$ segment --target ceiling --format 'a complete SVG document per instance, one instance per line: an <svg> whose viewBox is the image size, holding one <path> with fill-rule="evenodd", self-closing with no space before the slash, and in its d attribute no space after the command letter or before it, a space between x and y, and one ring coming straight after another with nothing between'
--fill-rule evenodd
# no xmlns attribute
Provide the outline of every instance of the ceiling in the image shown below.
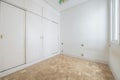
<svg viewBox="0 0 120 80"><path fill-rule="evenodd" d="M79 4L81 4L88 1L89 0L66 0L63 4L59 4L59 0L45 0L46 2L55 8L59 11L62 11L70 8L75 6Z"/></svg>

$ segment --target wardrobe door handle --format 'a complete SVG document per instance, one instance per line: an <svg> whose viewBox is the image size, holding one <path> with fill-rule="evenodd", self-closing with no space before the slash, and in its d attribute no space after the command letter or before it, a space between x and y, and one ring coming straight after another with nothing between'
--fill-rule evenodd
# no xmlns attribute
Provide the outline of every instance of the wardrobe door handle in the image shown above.
<svg viewBox="0 0 120 80"><path fill-rule="evenodd" d="M3 35L1 33L0 38L1 39L3 39Z"/></svg>

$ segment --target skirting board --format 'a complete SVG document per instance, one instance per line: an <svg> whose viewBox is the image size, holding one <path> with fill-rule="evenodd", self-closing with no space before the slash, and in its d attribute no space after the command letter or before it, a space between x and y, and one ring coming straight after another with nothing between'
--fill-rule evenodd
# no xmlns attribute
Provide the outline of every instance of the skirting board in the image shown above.
<svg viewBox="0 0 120 80"><path fill-rule="evenodd" d="M82 57L74 55L68 54L61 53L64 55L72 57L79 58L85 60L91 61L99 63L108 64L108 62L103 60L93 59Z"/></svg>
<svg viewBox="0 0 120 80"><path fill-rule="evenodd" d="M116 80L120 80L114 71L111 65L109 64L110 69L115 79Z"/></svg>
<svg viewBox="0 0 120 80"><path fill-rule="evenodd" d="M13 68L4 72L1 72L0 74L0 78L6 76L10 74L18 71L28 67L37 63L41 62L45 60L53 57L57 55L59 55L59 53L55 54L54 54L43 59L30 63L25 64L15 68Z"/></svg>

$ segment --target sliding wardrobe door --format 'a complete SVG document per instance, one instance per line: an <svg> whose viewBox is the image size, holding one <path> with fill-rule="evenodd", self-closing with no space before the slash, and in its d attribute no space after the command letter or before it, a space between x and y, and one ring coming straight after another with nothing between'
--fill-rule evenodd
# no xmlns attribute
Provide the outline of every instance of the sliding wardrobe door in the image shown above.
<svg viewBox="0 0 120 80"><path fill-rule="evenodd" d="M0 46L0 71L4 70L3 69L3 54L1 53L2 51L2 46ZM2 34L2 30L0 29L0 45L2 45L3 35ZM1 29L1 0L0 2L0 27Z"/></svg>
<svg viewBox="0 0 120 80"><path fill-rule="evenodd" d="M58 51L58 46L59 48L58 44L59 42L58 37L59 39L58 32L58 24L55 23L48 20L44 19L44 22L43 20L45 29L44 35L45 39L44 37L44 44L45 52L45 56L49 56L53 54L56 54Z"/></svg>
<svg viewBox="0 0 120 80"><path fill-rule="evenodd" d="M27 11L26 18L26 28L27 32L26 30L27 34L26 44L27 48L26 46L27 56L26 54L27 59L27 63L30 62L38 60L42 58L43 58L43 33L42 18L41 17L35 14L28 12Z"/></svg>
<svg viewBox="0 0 120 80"><path fill-rule="evenodd" d="M20 9L15 7L3 2L1 2L0 9L0 33L1 37L0 42L0 62L2 62L2 68L0 64L0 71L3 71L17 66L21 65L25 63L25 13L24 11ZM2 59L1 57L2 55Z"/></svg>

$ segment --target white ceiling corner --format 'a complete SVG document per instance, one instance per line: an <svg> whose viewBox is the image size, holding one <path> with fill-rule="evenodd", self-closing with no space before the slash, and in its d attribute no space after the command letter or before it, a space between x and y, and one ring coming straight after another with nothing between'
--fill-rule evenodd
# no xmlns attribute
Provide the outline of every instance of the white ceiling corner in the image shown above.
<svg viewBox="0 0 120 80"><path fill-rule="evenodd" d="M89 0L68 0L64 3L63 4L59 4L59 0L45 0L46 2L55 8L59 11L62 11L70 8L75 6L79 4L81 4L88 1Z"/></svg>

